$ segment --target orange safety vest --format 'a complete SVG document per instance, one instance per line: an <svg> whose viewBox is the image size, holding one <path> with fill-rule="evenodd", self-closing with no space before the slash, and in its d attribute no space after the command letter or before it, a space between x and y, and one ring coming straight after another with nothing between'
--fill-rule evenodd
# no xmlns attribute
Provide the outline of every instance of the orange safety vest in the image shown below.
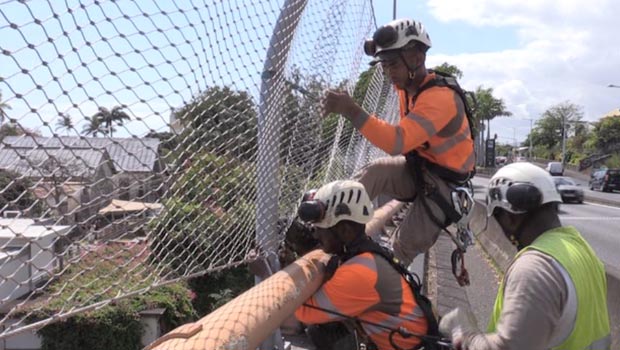
<svg viewBox="0 0 620 350"><path fill-rule="evenodd" d="M296 317L303 323L312 324L318 324L344 320L346 318L313 307L334 311L340 314L377 324L393 329L404 327L411 332L418 334L426 334L428 327L428 322L422 310L416 301L409 285L401 275L390 264L387 260L375 254L367 252L352 257L337 268L332 278L325 283L305 304L310 306L301 306L295 313ZM359 322L366 333L379 349L393 349L389 339L390 331L384 328ZM419 345L421 340L415 337L404 338L395 333L393 340L401 348L407 349Z"/></svg>
<svg viewBox="0 0 620 350"><path fill-rule="evenodd" d="M423 91L417 96L408 96L405 90L398 90L400 105L400 120L398 125L393 125L372 115L366 119L359 129L362 134L375 145L391 155L404 154L415 151L422 157L433 163L452 171L463 174L473 172L475 164L475 155L473 141L463 102L458 94L448 86L437 86ZM422 86L436 78L436 73L430 72L423 82Z"/></svg>

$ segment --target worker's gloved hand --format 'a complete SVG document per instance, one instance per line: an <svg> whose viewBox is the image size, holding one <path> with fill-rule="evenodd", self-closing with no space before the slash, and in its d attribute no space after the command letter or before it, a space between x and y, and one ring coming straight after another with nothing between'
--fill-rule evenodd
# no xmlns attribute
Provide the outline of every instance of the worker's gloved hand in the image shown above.
<svg viewBox="0 0 620 350"><path fill-rule="evenodd" d="M322 101L322 111L323 117L327 117L330 113L334 113L343 115L346 117L352 117L358 112L359 108L351 96L345 91L327 90L324 94Z"/></svg>
<svg viewBox="0 0 620 350"><path fill-rule="evenodd" d="M467 341L469 336L480 333L479 329L476 322L475 317L469 310L461 308L456 308L449 312L449 313L442 317L439 326L439 332L451 339L453 344L457 349L466 349Z"/></svg>

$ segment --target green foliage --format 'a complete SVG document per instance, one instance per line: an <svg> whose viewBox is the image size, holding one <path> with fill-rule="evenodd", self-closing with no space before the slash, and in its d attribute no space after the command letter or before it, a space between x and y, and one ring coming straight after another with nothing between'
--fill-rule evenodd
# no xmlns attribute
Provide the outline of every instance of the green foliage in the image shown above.
<svg viewBox="0 0 620 350"><path fill-rule="evenodd" d="M620 154L616 153L614 153L611 157L605 160L604 163L606 167L612 169L616 169L620 168Z"/></svg>
<svg viewBox="0 0 620 350"><path fill-rule="evenodd" d="M607 153L620 150L620 116L614 116L601 119L595 126L594 131L595 135L595 144L598 149L605 153Z"/></svg>
<svg viewBox="0 0 620 350"><path fill-rule="evenodd" d="M183 152L180 156L181 162L196 152L205 151L219 155L229 155L248 160L253 159L257 146L257 122L256 107L250 95L244 91L235 91L227 87L214 86L209 88L199 95L194 97L190 102L174 112L174 116L185 127L179 139L184 141L179 149Z"/></svg>
<svg viewBox="0 0 620 350"><path fill-rule="evenodd" d="M490 121L496 117L505 116L512 116L511 112L507 110L504 101L500 98L493 97L493 88L486 88L479 86L474 93L476 102L473 114L477 124L486 120L488 122L487 129L487 138L490 138ZM478 131L480 128L476 128Z"/></svg>
<svg viewBox="0 0 620 350"><path fill-rule="evenodd" d="M42 350L80 350L84 349L97 350L117 349L136 350L142 348L141 337L143 331L139 311L155 308L165 308L161 323L163 332L167 332L183 324L196 318L196 313L191 303L190 297L191 293L185 284L179 283L161 287L142 295L118 302L110 306L106 306L98 310L85 313L48 325L37 332L42 338ZM57 310L45 309L38 312L36 316L40 317L44 316L51 317Z"/></svg>
<svg viewBox="0 0 620 350"><path fill-rule="evenodd" d="M202 276L190 279L188 283L191 288L195 293L195 297L192 302L197 312L200 316L208 314L238 295L251 288L254 283L254 278L245 266L240 266L226 271Z"/></svg>
<svg viewBox="0 0 620 350"><path fill-rule="evenodd" d="M164 333L197 317L191 298L192 294L185 283L176 283L157 288L136 296L114 302L100 309L83 313L49 325L38 331L42 337L43 349L89 350L118 349L141 349L141 336L143 331L139 313L147 309L160 308L165 309L161 322ZM56 316L60 311L116 297L120 288L136 290L149 287L153 281L151 273L142 269L145 256L144 243L129 247L114 245L106 245L85 254L80 261L70 265L60 278L47 287L46 293L57 295L49 302L44 298L35 302L22 311L25 314L32 310L30 321Z"/></svg>
<svg viewBox="0 0 620 350"><path fill-rule="evenodd" d="M18 174L10 171L0 170L0 211L11 210L27 211L31 217L35 217L41 214L42 206L40 202L36 199L32 193L33 189L32 184L29 178L23 178Z"/></svg>
<svg viewBox="0 0 620 350"><path fill-rule="evenodd" d="M181 274L200 271L228 261L240 259L246 252L229 248L235 245L249 246L254 234L254 229L248 229L255 221L256 178L254 165L230 158L207 153L199 153L185 164L186 168L175 181L171 189L172 196L163 201L165 209L157 219L151 222L153 237L150 243L154 262L162 263Z"/></svg>
<svg viewBox="0 0 620 350"><path fill-rule="evenodd" d="M532 141L534 145L545 147L549 149L553 149L561 151L562 133L565 132L567 136L576 129L575 127L582 118L583 114L581 107L568 102L563 103L553 106L544 112L541 117L537 122L532 134Z"/></svg>
<svg viewBox="0 0 620 350"><path fill-rule="evenodd" d="M123 111L123 107L119 106L115 106L110 110L104 107L99 107L98 112L93 115L94 116L84 118L89 122L83 127L82 132L87 135L92 135L96 137L99 133L112 137L114 132L116 130L115 126L122 126L127 121L131 120L130 116L125 112Z"/></svg>
<svg viewBox="0 0 620 350"><path fill-rule="evenodd" d="M440 65L433 68L433 70L451 75L459 79L461 79L463 75L463 72L456 66L445 62Z"/></svg>
<svg viewBox="0 0 620 350"><path fill-rule="evenodd" d="M361 73L358 80L354 90L353 98L357 104L361 106L363 103L371 81L374 74L376 70L376 66L374 66Z"/></svg>
<svg viewBox="0 0 620 350"><path fill-rule="evenodd" d="M81 350L85 349L94 350L106 350L110 349L123 350L137 350L141 348L140 339L143 332L138 313L125 306L119 305L115 307L106 307L95 312L87 313L54 323L37 331L42 338L42 350Z"/></svg>

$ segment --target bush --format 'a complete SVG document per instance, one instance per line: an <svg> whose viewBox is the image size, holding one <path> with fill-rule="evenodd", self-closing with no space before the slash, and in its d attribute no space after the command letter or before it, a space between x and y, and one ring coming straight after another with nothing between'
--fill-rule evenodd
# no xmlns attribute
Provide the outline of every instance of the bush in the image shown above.
<svg viewBox="0 0 620 350"><path fill-rule="evenodd" d="M254 283L254 277L250 273L246 267L242 266L225 271L190 279L188 283L190 287L194 292L196 296L193 300L193 305L199 315L202 316L208 314L229 301L238 295L251 288Z"/></svg>
<svg viewBox="0 0 620 350"><path fill-rule="evenodd" d="M143 331L139 313L144 310L154 308L166 308L161 323L163 332L165 333L193 319L197 316L190 299L191 293L185 284L179 283L171 285L160 287L143 295L114 303L98 310L84 313L46 326L37 332L42 338L42 350L105 350L109 349L128 350L137 350L142 348L141 339ZM48 309L42 309L33 318L43 318L52 316L58 310Z"/></svg>

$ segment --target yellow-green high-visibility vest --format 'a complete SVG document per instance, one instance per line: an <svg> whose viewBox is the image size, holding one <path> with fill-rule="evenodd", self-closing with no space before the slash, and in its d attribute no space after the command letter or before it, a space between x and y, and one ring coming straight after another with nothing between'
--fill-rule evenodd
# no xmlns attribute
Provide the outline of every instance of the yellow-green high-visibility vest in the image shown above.
<svg viewBox="0 0 620 350"><path fill-rule="evenodd" d="M546 231L530 245L520 251L513 260L513 264L520 255L529 250L537 250L554 258L568 273L574 285L577 296L577 308L575 324L572 332L564 342L553 349L570 350L579 350L588 349L605 350L610 348L611 338L607 302L607 284L604 266L595 254L590 246L574 227L562 227ZM504 297L504 288L506 279L504 278L499 288L493 311L487 332L494 333L501 314Z"/></svg>

